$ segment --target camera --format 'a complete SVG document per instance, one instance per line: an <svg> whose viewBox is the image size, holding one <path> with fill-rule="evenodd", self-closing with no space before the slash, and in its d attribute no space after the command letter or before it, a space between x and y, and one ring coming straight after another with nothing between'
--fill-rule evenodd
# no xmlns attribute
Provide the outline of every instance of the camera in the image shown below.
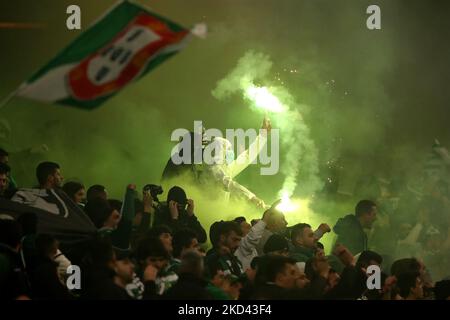
<svg viewBox="0 0 450 320"><path fill-rule="evenodd" d="M162 187L157 185L152 184L148 184L143 187L143 192L150 192L151 195L154 200L159 203L158 195L159 195L163 193L163 191Z"/></svg>

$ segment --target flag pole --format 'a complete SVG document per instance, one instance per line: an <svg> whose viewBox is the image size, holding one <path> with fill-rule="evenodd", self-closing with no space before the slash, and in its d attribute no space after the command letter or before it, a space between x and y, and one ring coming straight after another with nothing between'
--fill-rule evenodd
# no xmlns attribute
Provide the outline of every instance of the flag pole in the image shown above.
<svg viewBox="0 0 450 320"><path fill-rule="evenodd" d="M24 89L25 85L23 82L22 84L9 94L0 102L0 110L4 107L16 96Z"/></svg>

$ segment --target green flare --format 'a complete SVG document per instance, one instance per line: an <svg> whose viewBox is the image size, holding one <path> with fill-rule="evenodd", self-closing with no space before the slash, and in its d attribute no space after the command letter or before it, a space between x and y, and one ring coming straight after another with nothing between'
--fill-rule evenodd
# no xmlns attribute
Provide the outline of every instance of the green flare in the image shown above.
<svg viewBox="0 0 450 320"><path fill-rule="evenodd" d="M258 87L253 85L249 85L246 89L244 93L245 97L253 102L256 108L271 112L278 113L285 111L285 108L278 98L278 97L271 93L267 87Z"/></svg>

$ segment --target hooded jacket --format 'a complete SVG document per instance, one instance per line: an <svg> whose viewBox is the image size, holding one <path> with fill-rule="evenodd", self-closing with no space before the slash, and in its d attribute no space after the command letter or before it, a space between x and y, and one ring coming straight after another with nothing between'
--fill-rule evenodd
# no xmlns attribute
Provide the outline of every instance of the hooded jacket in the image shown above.
<svg viewBox="0 0 450 320"><path fill-rule="evenodd" d="M333 228L333 230L338 236L335 244L341 244L348 248L353 255L357 254L368 249L367 241L367 236L362 227L359 221L355 215L351 214L339 219Z"/></svg>

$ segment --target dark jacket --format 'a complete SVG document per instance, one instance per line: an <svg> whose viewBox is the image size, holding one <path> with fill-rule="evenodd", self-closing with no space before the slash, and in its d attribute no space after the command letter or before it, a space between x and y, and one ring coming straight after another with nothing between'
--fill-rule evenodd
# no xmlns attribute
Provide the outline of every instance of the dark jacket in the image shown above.
<svg viewBox="0 0 450 320"><path fill-rule="evenodd" d="M120 287L115 284L113 279L114 275L114 271L107 268L102 268L98 267L85 271L90 274L88 274L86 280L82 282L81 298L87 300L132 300L132 298L127 294L126 290Z"/></svg>
<svg viewBox="0 0 450 320"><path fill-rule="evenodd" d="M134 300L127 292L126 289L117 286L114 282L114 271L110 269L102 267L92 267L85 272L89 274L82 282L81 298L85 300ZM144 300L155 299L157 298L156 293L156 286L154 281L148 281L144 283L144 291L143 298Z"/></svg>
<svg viewBox="0 0 450 320"><path fill-rule="evenodd" d="M187 212L180 212L178 219L172 219L169 209L167 204L161 204L157 209L155 215L154 226L161 225L165 225L171 228L173 233L183 229L190 229L197 234L197 240L201 243L206 242L207 238L206 232L200 223L195 215L191 216L188 215Z"/></svg>
<svg viewBox="0 0 450 320"><path fill-rule="evenodd" d="M238 258L233 254L221 254L214 248L207 252L207 256L205 258L205 265L208 266L218 264L223 271L225 275L233 275L237 277L241 277L245 275L242 264Z"/></svg>
<svg viewBox="0 0 450 320"><path fill-rule="evenodd" d="M297 246L291 245L289 255L298 262L304 262L306 263L309 259L313 258L315 251L314 249L301 246Z"/></svg>
<svg viewBox="0 0 450 320"><path fill-rule="evenodd" d="M178 282L166 292L163 296L163 300L212 300L212 297L207 290L206 287L208 283L204 280L197 277L191 274L183 273L179 275Z"/></svg>
<svg viewBox="0 0 450 320"><path fill-rule="evenodd" d="M284 300L289 293L289 291L274 284L272 284L266 283L268 284L264 284L256 286L251 297L252 300Z"/></svg>
<svg viewBox="0 0 450 320"><path fill-rule="evenodd" d="M23 266L21 262L19 254L14 251L9 247L3 244L0 244L0 300L12 300L16 298L21 295L25 295L29 296L30 289Z"/></svg>
<svg viewBox="0 0 450 320"><path fill-rule="evenodd" d="M350 214L342 218L339 219L333 229L333 230L338 236L335 244L341 244L348 248L352 254L356 255L357 254L368 249L367 240L367 236L358 220L354 214Z"/></svg>
<svg viewBox="0 0 450 320"><path fill-rule="evenodd" d="M30 278L32 289L32 299L56 299L61 300L72 299L74 298L69 292L65 286L60 281L58 277L57 270L57 263L46 257L37 258L33 263L33 266L30 267Z"/></svg>
<svg viewBox="0 0 450 320"><path fill-rule="evenodd" d="M342 300L355 300L361 297L367 289L366 282L367 278L365 274L361 270L353 266L349 266L344 268L339 282L333 289L326 293L324 297L325 299Z"/></svg>

